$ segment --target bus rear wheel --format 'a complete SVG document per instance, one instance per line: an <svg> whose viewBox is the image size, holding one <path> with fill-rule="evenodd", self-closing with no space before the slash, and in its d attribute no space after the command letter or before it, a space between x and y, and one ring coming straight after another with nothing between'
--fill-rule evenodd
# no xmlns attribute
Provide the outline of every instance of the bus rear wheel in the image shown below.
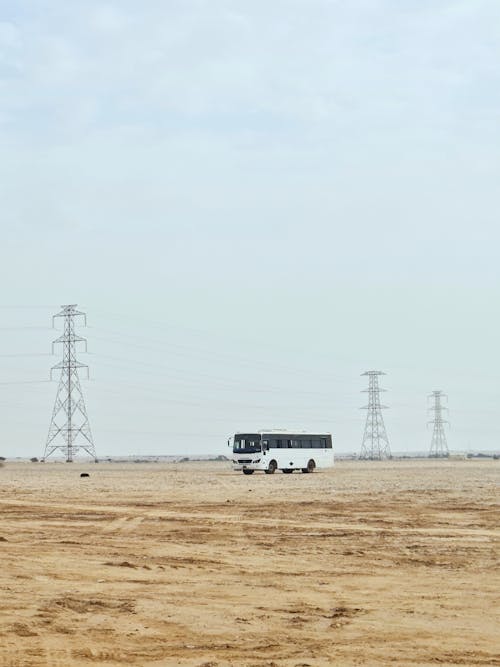
<svg viewBox="0 0 500 667"><path fill-rule="evenodd" d="M315 461L311 459L312 460L309 460L307 467L307 472L312 473L316 467Z"/></svg>
<svg viewBox="0 0 500 667"><path fill-rule="evenodd" d="M277 468L277 464L275 460L271 460L268 465L268 468L264 470L266 474L274 474Z"/></svg>
<svg viewBox="0 0 500 667"><path fill-rule="evenodd" d="M243 469L243 474L248 475L250 475L254 473L254 470L252 469Z"/></svg>

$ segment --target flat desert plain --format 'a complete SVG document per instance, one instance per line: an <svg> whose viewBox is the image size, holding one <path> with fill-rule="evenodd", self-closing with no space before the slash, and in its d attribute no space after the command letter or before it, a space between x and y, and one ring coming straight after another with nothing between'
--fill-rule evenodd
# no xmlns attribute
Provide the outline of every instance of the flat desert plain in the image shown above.
<svg viewBox="0 0 500 667"><path fill-rule="evenodd" d="M116 665L214 667L314 667L334 665L499 665L498 488L500 460L344 462L325 472L245 476L231 471L228 463L140 464L6 463L0 471L0 585L0 663L1 667Z"/></svg>

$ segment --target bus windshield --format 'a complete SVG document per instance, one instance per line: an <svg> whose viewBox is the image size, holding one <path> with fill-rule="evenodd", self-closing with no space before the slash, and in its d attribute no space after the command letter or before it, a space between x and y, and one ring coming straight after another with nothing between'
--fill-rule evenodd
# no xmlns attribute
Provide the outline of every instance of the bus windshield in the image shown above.
<svg viewBox="0 0 500 667"><path fill-rule="evenodd" d="M258 434L237 434L234 438L234 442L233 453L251 453L260 452L261 448L260 435Z"/></svg>

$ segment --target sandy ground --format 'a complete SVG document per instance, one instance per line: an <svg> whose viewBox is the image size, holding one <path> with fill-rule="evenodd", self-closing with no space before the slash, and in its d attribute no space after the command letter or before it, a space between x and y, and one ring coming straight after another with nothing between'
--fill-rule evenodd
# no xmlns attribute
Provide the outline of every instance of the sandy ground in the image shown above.
<svg viewBox="0 0 500 667"><path fill-rule="evenodd" d="M343 462L325 473L243 477L223 463L149 464L6 464L0 471L0 667L117 665L215 667L314 667L330 665L500 665L498 591L498 538L500 461ZM81 471L90 472L90 479L80 479Z"/></svg>

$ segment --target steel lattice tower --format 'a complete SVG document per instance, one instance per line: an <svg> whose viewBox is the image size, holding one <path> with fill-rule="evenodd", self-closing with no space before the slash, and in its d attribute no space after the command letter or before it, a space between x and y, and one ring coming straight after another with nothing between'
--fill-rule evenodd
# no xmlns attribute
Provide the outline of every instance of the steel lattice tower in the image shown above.
<svg viewBox="0 0 500 667"><path fill-rule="evenodd" d="M390 447L382 415L382 410L388 407L380 404L380 392L385 390L379 388L378 380L378 376L386 374L380 371L367 371L361 375L369 377L369 386L367 390L362 390L369 394L368 405L362 407L368 411L359 459L380 460L391 457Z"/></svg>
<svg viewBox="0 0 500 667"><path fill-rule="evenodd" d="M434 404L430 409L434 414L434 419L428 422L428 424L433 424L433 431L429 453L429 457L441 458L445 458L449 456L449 452L444 428L444 424L450 423L442 418L442 411L448 409L441 405L441 399L447 395L438 390L432 392L428 397L434 399Z"/></svg>
<svg viewBox="0 0 500 667"><path fill-rule="evenodd" d="M64 453L67 462L72 462L75 455L81 448L97 461L93 440L83 395L78 375L78 368L86 368L88 377L88 366L79 362L76 358L76 343L84 343L87 352L87 340L75 333L75 318L82 315L86 326L86 314L76 310L76 304L62 306L62 311L53 316L53 325L56 318L60 317L64 319L64 333L52 343L52 352L54 352L54 346L59 343L63 345L63 360L51 368L51 379L54 370L61 370L61 374L44 453L43 462L56 451L60 450ZM75 443L78 438L81 443ZM62 444L57 443L62 440Z"/></svg>

